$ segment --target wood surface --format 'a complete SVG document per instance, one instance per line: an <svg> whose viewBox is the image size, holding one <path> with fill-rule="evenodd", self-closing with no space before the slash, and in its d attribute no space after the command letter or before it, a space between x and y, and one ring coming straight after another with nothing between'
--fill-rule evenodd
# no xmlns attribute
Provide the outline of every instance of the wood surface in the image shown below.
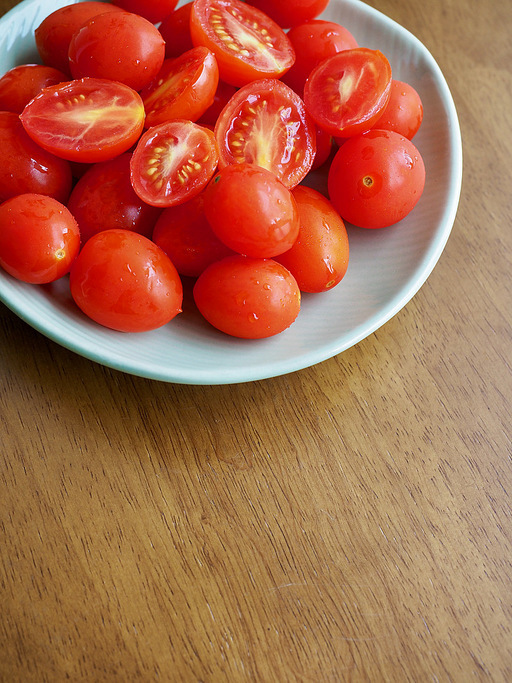
<svg viewBox="0 0 512 683"><path fill-rule="evenodd" d="M0 305L0 680L4 682L89 681L266 682L410 681L419 682L512 681L512 483L511 182L512 171L510 34L512 3L463 0L374 0L370 3L405 26L429 48L445 74L458 109L464 144L464 180L459 212L447 247L428 281L408 305L376 333L339 356L308 369L271 380L232 386L200 387L165 384L125 375L81 358L45 338ZM1 14L17 2L0 0Z"/></svg>

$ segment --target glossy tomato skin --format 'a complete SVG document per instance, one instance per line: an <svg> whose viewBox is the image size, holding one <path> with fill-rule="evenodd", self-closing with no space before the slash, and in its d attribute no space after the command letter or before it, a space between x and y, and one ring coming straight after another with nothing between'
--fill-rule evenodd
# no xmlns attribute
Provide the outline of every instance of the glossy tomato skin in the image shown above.
<svg viewBox="0 0 512 683"><path fill-rule="evenodd" d="M412 139L420 128L423 118L423 107L421 99L418 93L412 86L407 83L393 79L391 84L390 97L388 102L383 112L374 125L375 128L395 131L408 139Z"/></svg>
<svg viewBox="0 0 512 683"><path fill-rule="evenodd" d="M190 1L170 13L162 22L158 28L165 41L166 45L166 58L170 58L177 57L187 51L194 47L190 32L190 17L193 3Z"/></svg>
<svg viewBox="0 0 512 683"><path fill-rule="evenodd" d="M284 74L293 64L295 57L293 48L288 38L282 29L266 15L257 9L238 0L195 0L192 7L190 22L191 39L194 45L203 45L209 48L216 56L219 68L220 78L229 84L240 87L254 80L271 77L277 78Z"/></svg>
<svg viewBox="0 0 512 683"><path fill-rule="evenodd" d="M83 244L93 235L104 230L118 228L130 230L150 238L161 210L146 204L134 193L130 178L131 153L125 153L113 159L93 165L87 169L75 185L67 202L67 206L78 222Z"/></svg>
<svg viewBox="0 0 512 683"><path fill-rule="evenodd" d="M113 4L125 10L142 16L153 24L157 24L166 18L174 9L178 0L112 0Z"/></svg>
<svg viewBox="0 0 512 683"><path fill-rule="evenodd" d="M277 257L276 260L286 267L294 276L302 292L318 293L330 290L341 282L347 271L349 260L349 242L345 224L330 202L324 196L314 189L301 185L292 190L298 209L300 220L300 228L298 237L291 249Z"/></svg>
<svg viewBox="0 0 512 683"><path fill-rule="evenodd" d="M130 149L140 136L144 125L144 106L139 94L127 85L115 81L87 77L83 79L74 80L46 88L26 106L20 117L24 128L32 139L43 148L62 158L83 163L94 163L113 158Z"/></svg>
<svg viewBox="0 0 512 683"><path fill-rule="evenodd" d="M325 10L328 4L329 0L249 0L249 4L263 11L275 21L283 28L290 28L298 24L314 19Z"/></svg>
<svg viewBox="0 0 512 683"><path fill-rule="evenodd" d="M93 0L87 0L76 4L70 4L56 10L48 15L35 30L35 43L42 61L46 65L51 66L71 76L69 65L68 54L70 42L75 32L87 21L101 13L121 11L118 7L110 4Z"/></svg>
<svg viewBox="0 0 512 683"><path fill-rule="evenodd" d="M302 96L306 81L313 69L326 59L343 50L357 48L358 44L353 35L344 27L334 22L323 20L312 20L295 26L287 34L294 48L296 56L295 62L288 72L282 76L282 80Z"/></svg>
<svg viewBox="0 0 512 683"><path fill-rule="evenodd" d="M20 114L28 103L44 88L68 80L68 78L63 72L48 66L36 64L23 64L11 69L0 78L0 110L7 111L11 111Z"/></svg>
<svg viewBox="0 0 512 683"><path fill-rule="evenodd" d="M145 128L149 128L172 119L187 119L196 122L213 103L219 79L219 73L216 59L213 53L205 47L200 46L192 49L173 59L165 60L162 67L154 80L140 92L146 112Z"/></svg>
<svg viewBox="0 0 512 683"><path fill-rule="evenodd" d="M3 162L0 166L0 202L23 193L35 193L50 196L59 201L65 203L69 196L72 185L72 176L69 162L58 157L43 149L32 140L25 131L17 114L13 112L0 112L0 148L2 152Z"/></svg>
<svg viewBox="0 0 512 683"><path fill-rule="evenodd" d="M143 17L129 12L120 11L101 14L91 19L78 30L72 37L69 48L69 65L74 79L89 77L119 81L138 91L145 87L158 73L165 58L165 42L157 28Z"/></svg>
<svg viewBox="0 0 512 683"><path fill-rule="evenodd" d="M256 258L269 258L287 251L296 240L299 230L299 218L295 201L292 194L274 174L258 166L247 164L234 164L219 171L206 190L204 208L207 219L218 238L231 249L244 255Z"/></svg>
<svg viewBox="0 0 512 683"><path fill-rule="evenodd" d="M375 129L347 140L338 150L329 170L328 185L331 202L344 220L359 227L374 229L386 227L396 223L409 214L420 199L425 183L425 165L419 152L411 141L395 132Z"/></svg>
<svg viewBox="0 0 512 683"><path fill-rule="evenodd" d="M201 116L198 121L201 125L208 125L214 128L221 113L232 97L234 96L238 89L234 86L229 85L223 81L219 80L213 99L212 104L208 108Z"/></svg>
<svg viewBox="0 0 512 683"><path fill-rule="evenodd" d="M204 192L184 203L164 209L156 223L152 236L153 241L165 251L175 266L181 276L196 278L211 264L225 257L235 253L218 239L207 220L204 211Z"/></svg>
<svg viewBox="0 0 512 683"><path fill-rule="evenodd" d="M45 284L57 280L68 272L79 251L80 245L80 236L78 226L74 218L64 205L51 197L32 193L16 195L0 205L0 265L15 278L31 284Z"/></svg>
<svg viewBox="0 0 512 683"><path fill-rule="evenodd" d="M231 98L221 113L215 126L215 135L219 150L219 168L235 163L249 163L258 165L271 171L290 189L300 183L311 169L316 152L315 124L309 116L302 100L295 92L281 81L274 79L265 79L248 84L238 90Z"/></svg>
<svg viewBox="0 0 512 683"><path fill-rule="evenodd" d="M212 178L218 163L218 153L213 132L188 120L175 119L155 126L146 131L137 144L131 160L131 181L136 194L148 204L162 208L183 203L200 193Z"/></svg>
<svg viewBox="0 0 512 683"><path fill-rule="evenodd" d="M344 50L328 58L315 67L306 82L304 90L304 100L307 110L318 126L324 129L336 137L349 137L371 129L382 113L389 99L392 77L391 67L386 57L379 51L361 47L348 50Z"/></svg>
<svg viewBox="0 0 512 683"><path fill-rule="evenodd" d="M248 339L260 339L276 335L287 329L296 319L300 311L301 295L296 281L288 270L272 259L253 259L236 254L216 262L207 268L198 278L193 289L194 300L201 314L215 328L231 336Z"/></svg>
<svg viewBox="0 0 512 683"><path fill-rule="evenodd" d="M122 332L143 332L158 328L166 324L181 312L183 293L180 277L167 255L149 239L131 231L116 229L97 233L84 245L70 271L70 286L72 297L79 308L90 318L101 325Z"/></svg>

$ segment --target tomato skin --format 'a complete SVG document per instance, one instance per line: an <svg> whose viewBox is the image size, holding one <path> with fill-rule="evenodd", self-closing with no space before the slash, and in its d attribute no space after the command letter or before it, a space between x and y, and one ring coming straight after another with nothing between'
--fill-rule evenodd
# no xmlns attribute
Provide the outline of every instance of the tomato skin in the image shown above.
<svg viewBox="0 0 512 683"><path fill-rule="evenodd" d="M126 11L140 15L153 24L159 23L169 15L174 9L178 0L111 0L112 3Z"/></svg>
<svg viewBox="0 0 512 683"><path fill-rule="evenodd" d="M78 30L72 37L69 48L69 65L74 79L89 77L119 81L138 91L145 87L159 72L165 57L165 43L158 29L147 20L140 16L129 12L121 11L101 14L91 19Z"/></svg>
<svg viewBox="0 0 512 683"><path fill-rule="evenodd" d="M393 79L391 84L390 97L387 105L373 127L379 129L392 130L411 140L420 128L423 118L423 107L421 99L418 93L412 86L407 83Z"/></svg>
<svg viewBox="0 0 512 683"><path fill-rule="evenodd" d="M300 97L280 80L272 79L263 79L249 84L238 90L232 97L221 113L215 126L215 135L219 149L219 168L236 163L252 163L272 171L289 189L300 183L311 169L316 151L315 125L309 116Z"/></svg>
<svg viewBox="0 0 512 683"><path fill-rule="evenodd" d="M187 119L195 122L213 103L219 79L218 68L215 56L210 50L202 46L193 48L174 59L165 60L162 67L154 80L140 93L143 101L146 113L145 127L149 128L172 119Z"/></svg>
<svg viewBox="0 0 512 683"><path fill-rule="evenodd" d="M358 44L353 35L344 27L334 22L323 20L312 20L294 26L287 34L294 48L296 56L295 62L288 72L283 75L282 80L299 94L303 95L305 83L312 70L324 60L343 50L357 48Z"/></svg>
<svg viewBox="0 0 512 683"><path fill-rule="evenodd" d="M0 204L0 265L15 278L31 284L45 284L57 280L68 272L79 251L80 245L80 236L78 226L74 218L64 205L51 197L33 193L29 193L16 196Z"/></svg>
<svg viewBox="0 0 512 683"><path fill-rule="evenodd" d="M139 94L125 84L104 79L85 78L67 82L46 88L27 105L20 116L23 126L28 134L38 145L54 154L70 161L93 163L110 159L128 150L138 139L143 129L144 121L144 106Z"/></svg>
<svg viewBox="0 0 512 683"><path fill-rule="evenodd" d="M333 205L345 221L360 227L374 229L386 227L403 219L414 207L420 198L425 184L425 166L420 153L411 141L393 131L379 130L374 129L355 137L348 139L337 152L330 167L328 181L329 196Z"/></svg>
<svg viewBox="0 0 512 683"><path fill-rule="evenodd" d="M68 57L69 44L75 32L87 21L100 13L121 11L118 7L110 4L93 0L88 0L75 4L70 4L56 10L47 16L35 30L35 38L36 46L42 61L46 65L51 66L71 76Z"/></svg>
<svg viewBox="0 0 512 683"><path fill-rule="evenodd" d="M47 195L63 203L67 201L71 190L72 182L72 176L69 162L54 155L43 149L32 140L24 130L18 115L13 112L0 112L0 149L2 150L3 162L0 166L0 202L20 194L31 193Z"/></svg>
<svg viewBox="0 0 512 683"><path fill-rule="evenodd" d="M176 9L167 16L159 26L159 30L165 41L166 45L166 58L178 57L180 55L194 47L190 33L190 17L193 3L191 1L186 4Z"/></svg>
<svg viewBox="0 0 512 683"><path fill-rule="evenodd" d="M167 255L149 239L132 231L115 229L103 231L92 236L79 253L70 271L70 288L72 297L79 308L90 318L101 325L121 332L144 332L163 326L181 312L183 293L180 277Z"/></svg>
<svg viewBox="0 0 512 683"><path fill-rule="evenodd" d="M288 38L282 29L266 15L257 9L237 0L194 0L190 20L190 31L193 44L206 46L215 54L219 67L220 79L238 88L252 81L268 77L277 78L285 73L293 64L295 57L293 48Z"/></svg>
<svg viewBox="0 0 512 683"><path fill-rule="evenodd" d="M67 206L79 224L82 243L98 232L109 229L120 228L133 231L150 238L155 224L162 210L145 204L135 193L130 182L130 153L125 153L113 159L96 164L87 169L75 185L70 195Z"/></svg>
<svg viewBox="0 0 512 683"><path fill-rule="evenodd" d="M248 339L260 339L276 335L287 329L296 319L300 311L301 296L296 281L288 270L272 259L254 259L239 255L234 255L216 262L207 268L199 277L194 285L193 294L195 302L202 316L214 327L231 336Z"/></svg>
<svg viewBox="0 0 512 683"><path fill-rule="evenodd" d="M292 192L297 204L300 220L300 228L298 237L290 250L276 257L277 261L286 267L294 276L302 292L318 293L332 289L342 280L346 273L349 261L349 243L346 228L342 219L329 201L314 189L301 185L294 188Z"/></svg>
<svg viewBox="0 0 512 683"><path fill-rule="evenodd" d="M323 128L336 137L349 137L370 129L378 119L389 99L392 76L391 67L388 60L380 51L366 48L356 48L349 50L344 50L328 58L315 67L306 82L304 89L304 100L307 110L318 126Z"/></svg>
<svg viewBox="0 0 512 683"><path fill-rule="evenodd" d="M206 125L214 127L221 113L231 98L237 92L237 88L228 84L223 81L219 80L213 99L213 101L209 108L202 114L198 121L202 125Z"/></svg>
<svg viewBox="0 0 512 683"><path fill-rule="evenodd" d="M20 114L28 103L44 88L68 80L67 76L63 72L48 66L36 64L24 64L15 67L6 72L0 79L0 110L14 112Z"/></svg>
<svg viewBox="0 0 512 683"><path fill-rule="evenodd" d="M213 132L188 120L175 119L153 127L144 133L137 144L131 160L131 181L136 194L149 205L161 207L174 206L190 199L201 192L213 176L218 163L218 153Z"/></svg>
<svg viewBox="0 0 512 683"><path fill-rule="evenodd" d="M290 28L296 25L313 19L323 12L328 4L329 0L248 0L248 3L264 12L269 16L283 28Z"/></svg>

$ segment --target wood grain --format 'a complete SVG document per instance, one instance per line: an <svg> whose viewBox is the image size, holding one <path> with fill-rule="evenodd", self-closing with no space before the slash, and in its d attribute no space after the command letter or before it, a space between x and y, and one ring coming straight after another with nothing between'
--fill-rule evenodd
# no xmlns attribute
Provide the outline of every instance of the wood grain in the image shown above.
<svg viewBox="0 0 512 683"><path fill-rule="evenodd" d="M449 82L461 120L465 170L462 199L453 232L438 266L413 301L378 332L338 357L292 375L240 386L202 387L169 385L124 375L83 359L49 341L0 305L0 681L86 681L323 682L354 681L512 681L512 462L511 430L512 376L510 184L512 151L510 127L512 80L509 61L510 3L488 3L483 11L477 0L373 0L371 4L415 32L431 51ZM17 3L0 0L2 14Z"/></svg>

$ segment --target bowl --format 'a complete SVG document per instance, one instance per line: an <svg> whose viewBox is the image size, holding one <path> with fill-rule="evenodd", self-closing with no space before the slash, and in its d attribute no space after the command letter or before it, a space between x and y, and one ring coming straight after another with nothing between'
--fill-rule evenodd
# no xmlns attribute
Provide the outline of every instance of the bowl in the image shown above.
<svg viewBox="0 0 512 683"><path fill-rule="evenodd" d="M262 340L243 340L230 337L210 327L189 304L184 306L184 312L164 327L147 333L127 334L103 328L85 318L70 297L67 277L49 285L35 286L17 281L0 269L0 299L25 322L59 344L93 361L123 372L160 381L196 385L210 385L249 382L291 373L324 361L350 348L380 328L407 304L424 283L440 258L453 226L459 201L462 177L462 149L459 123L451 94L442 72L426 47L408 31L378 11L357 0L332 0L320 18L337 21L350 30L360 45L381 50L391 62L394 78L408 82L416 88L424 104L424 121L414 140L425 161L427 179L423 195L411 214L394 226L380 230L363 230L349 226L350 260L346 276L334 290L320 294L303 295L301 312L294 324L280 335ZM0 19L0 68L1 74L18 64L38 61L33 31L49 13L67 4L70 0L25 0Z"/></svg>

